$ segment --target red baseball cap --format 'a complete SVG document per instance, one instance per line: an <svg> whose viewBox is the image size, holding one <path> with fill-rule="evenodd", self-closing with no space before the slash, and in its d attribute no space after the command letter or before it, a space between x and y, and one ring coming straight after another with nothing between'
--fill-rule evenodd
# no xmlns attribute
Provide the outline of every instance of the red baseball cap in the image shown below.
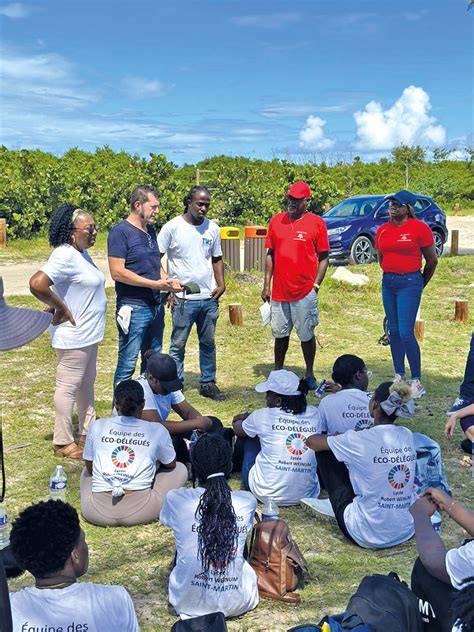
<svg viewBox="0 0 474 632"><path fill-rule="evenodd" d="M311 191L309 185L304 182L300 181L294 183L291 185L287 195L296 198L307 198L311 197Z"/></svg>

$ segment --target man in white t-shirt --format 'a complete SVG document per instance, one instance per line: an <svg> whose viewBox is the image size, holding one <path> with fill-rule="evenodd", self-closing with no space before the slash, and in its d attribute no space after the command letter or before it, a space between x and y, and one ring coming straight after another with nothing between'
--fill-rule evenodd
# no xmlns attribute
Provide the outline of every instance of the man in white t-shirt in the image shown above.
<svg viewBox="0 0 474 632"><path fill-rule="evenodd" d="M88 571L88 547L75 509L62 501L49 500L29 507L23 511L13 525L11 535L11 544L14 555L20 565L35 577L35 585L10 594L14 632L22 632L26 630L81 630L89 632L139 632L139 627L132 601L126 590L119 586L102 585L93 583L77 583L77 579Z"/></svg>
<svg viewBox="0 0 474 632"><path fill-rule="evenodd" d="M210 204L210 193L205 187L196 186L191 188L184 200L185 209L183 214L174 218L165 224L158 235L158 245L160 253L168 257L168 273L181 279L184 285L191 284L190 291L171 297L173 327L170 344L170 354L176 361L178 368L178 376L182 381L184 376L184 361L186 344L193 325L195 323L199 341L200 383L200 395L219 401L224 400L225 396L216 385L216 357L215 334L217 320L219 315L218 300L225 291L224 266L222 255L220 233L218 226L206 217Z"/></svg>
<svg viewBox="0 0 474 632"><path fill-rule="evenodd" d="M357 356L350 354L345 354L337 358L333 366L332 379L334 383L333 392L322 399L318 408L319 416L319 426L318 433L326 433L330 434L346 432L348 430L362 430L373 426L373 419L369 411L369 404L372 394L367 392L369 373L363 360Z"/></svg>
<svg viewBox="0 0 474 632"><path fill-rule="evenodd" d="M458 548L454 548L447 551L441 537L432 527L430 517L436 510L443 510L472 537L474 536L474 513L440 489L430 487L419 497L410 510L414 520L416 543L419 556L414 565L411 578L411 588L419 599L422 617L427 629L434 632L443 632L451 629L460 614L452 610L452 606L458 592L466 585L466 581L474 577L474 540L469 540Z"/></svg>

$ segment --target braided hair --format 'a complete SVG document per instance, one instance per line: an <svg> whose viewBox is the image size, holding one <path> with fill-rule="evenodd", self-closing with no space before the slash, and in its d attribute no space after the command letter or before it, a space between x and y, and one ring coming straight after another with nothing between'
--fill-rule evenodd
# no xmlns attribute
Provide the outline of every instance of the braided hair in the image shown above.
<svg viewBox="0 0 474 632"><path fill-rule="evenodd" d="M210 193L209 189L201 185L194 185L188 192L185 196L183 200L184 208L184 212L187 212L189 204L193 199L194 195L199 192L207 193L210 197Z"/></svg>
<svg viewBox="0 0 474 632"><path fill-rule="evenodd" d="M277 394L281 399L281 403L280 408L285 412L296 415L304 413L307 407L307 403L306 396L308 392L308 385L306 379L302 378L299 383L298 390L301 394L293 396Z"/></svg>
<svg viewBox="0 0 474 632"><path fill-rule="evenodd" d="M191 452L191 464L200 484L207 486L200 499L195 516L199 522L198 533L198 555L202 564L203 571L207 573L211 567L219 574L225 574L227 564L234 558L238 535L237 520L232 503L231 492L225 477L232 471L232 451L228 442L218 435L205 433L196 442ZM226 475L208 478L211 474L222 473Z"/></svg>
<svg viewBox="0 0 474 632"><path fill-rule="evenodd" d="M50 219L48 234L49 238L49 242L52 247L57 247L61 245L70 243L75 221L80 216L86 214L80 207L67 201L52 212Z"/></svg>

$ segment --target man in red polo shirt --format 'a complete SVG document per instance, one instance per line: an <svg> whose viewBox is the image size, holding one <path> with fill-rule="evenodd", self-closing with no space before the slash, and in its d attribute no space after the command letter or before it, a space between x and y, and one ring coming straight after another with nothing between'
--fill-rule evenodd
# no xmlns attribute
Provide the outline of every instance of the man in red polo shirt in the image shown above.
<svg viewBox="0 0 474 632"><path fill-rule="evenodd" d="M290 332L294 326L300 340L306 367L306 376L310 390L316 387L313 369L316 350L314 330L318 322L318 293L329 263L329 244L326 224L320 217L306 211L312 194L310 188L305 182L296 182L291 185L288 195L288 210L273 217L270 222L266 242L267 252L265 268L265 280L261 298L265 301L271 301L271 325L275 343L274 350L275 370L282 369L289 343Z"/></svg>

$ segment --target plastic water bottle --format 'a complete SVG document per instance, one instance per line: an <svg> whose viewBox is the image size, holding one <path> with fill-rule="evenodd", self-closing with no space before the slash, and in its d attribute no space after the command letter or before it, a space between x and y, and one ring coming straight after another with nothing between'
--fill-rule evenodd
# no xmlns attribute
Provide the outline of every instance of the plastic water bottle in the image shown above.
<svg viewBox="0 0 474 632"><path fill-rule="evenodd" d="M279 520L279 509L277 503L269 498L265 500L262 510L262 516L261 514L262 521Z"/></svg>
<svg viewBox="0 0 474 632"><path fill-rule="evenodd" d="M433 528L434 529L436 533L440 534L441 532L442 523L442 519L441 515L439 511L435 511L433 515L430 517Z"/></svg>
<svg viewBox="0 0 474 632"><path fill-rule="evenodd" d="M9 529L7 513L3 505L0 505L0 550L1 550L8 546L10 541L9 536Z"/></svg>
<svg viewBox="0 0 474 632"><path fill-rule="evenodd" d="M439 473L438 465L434 459L430 458L427 464L426 469L426 478L428 486L436 488L441 486L441 483Z"/></svg>
<svg viewBox="0 0 474 632"><path fill-rule="evenodd" d="M49 489L49 498L53 500L57 500L66 501L67 481L67 476L64 470L62 465L57 465L53 473L50 478Z"/></svg>

